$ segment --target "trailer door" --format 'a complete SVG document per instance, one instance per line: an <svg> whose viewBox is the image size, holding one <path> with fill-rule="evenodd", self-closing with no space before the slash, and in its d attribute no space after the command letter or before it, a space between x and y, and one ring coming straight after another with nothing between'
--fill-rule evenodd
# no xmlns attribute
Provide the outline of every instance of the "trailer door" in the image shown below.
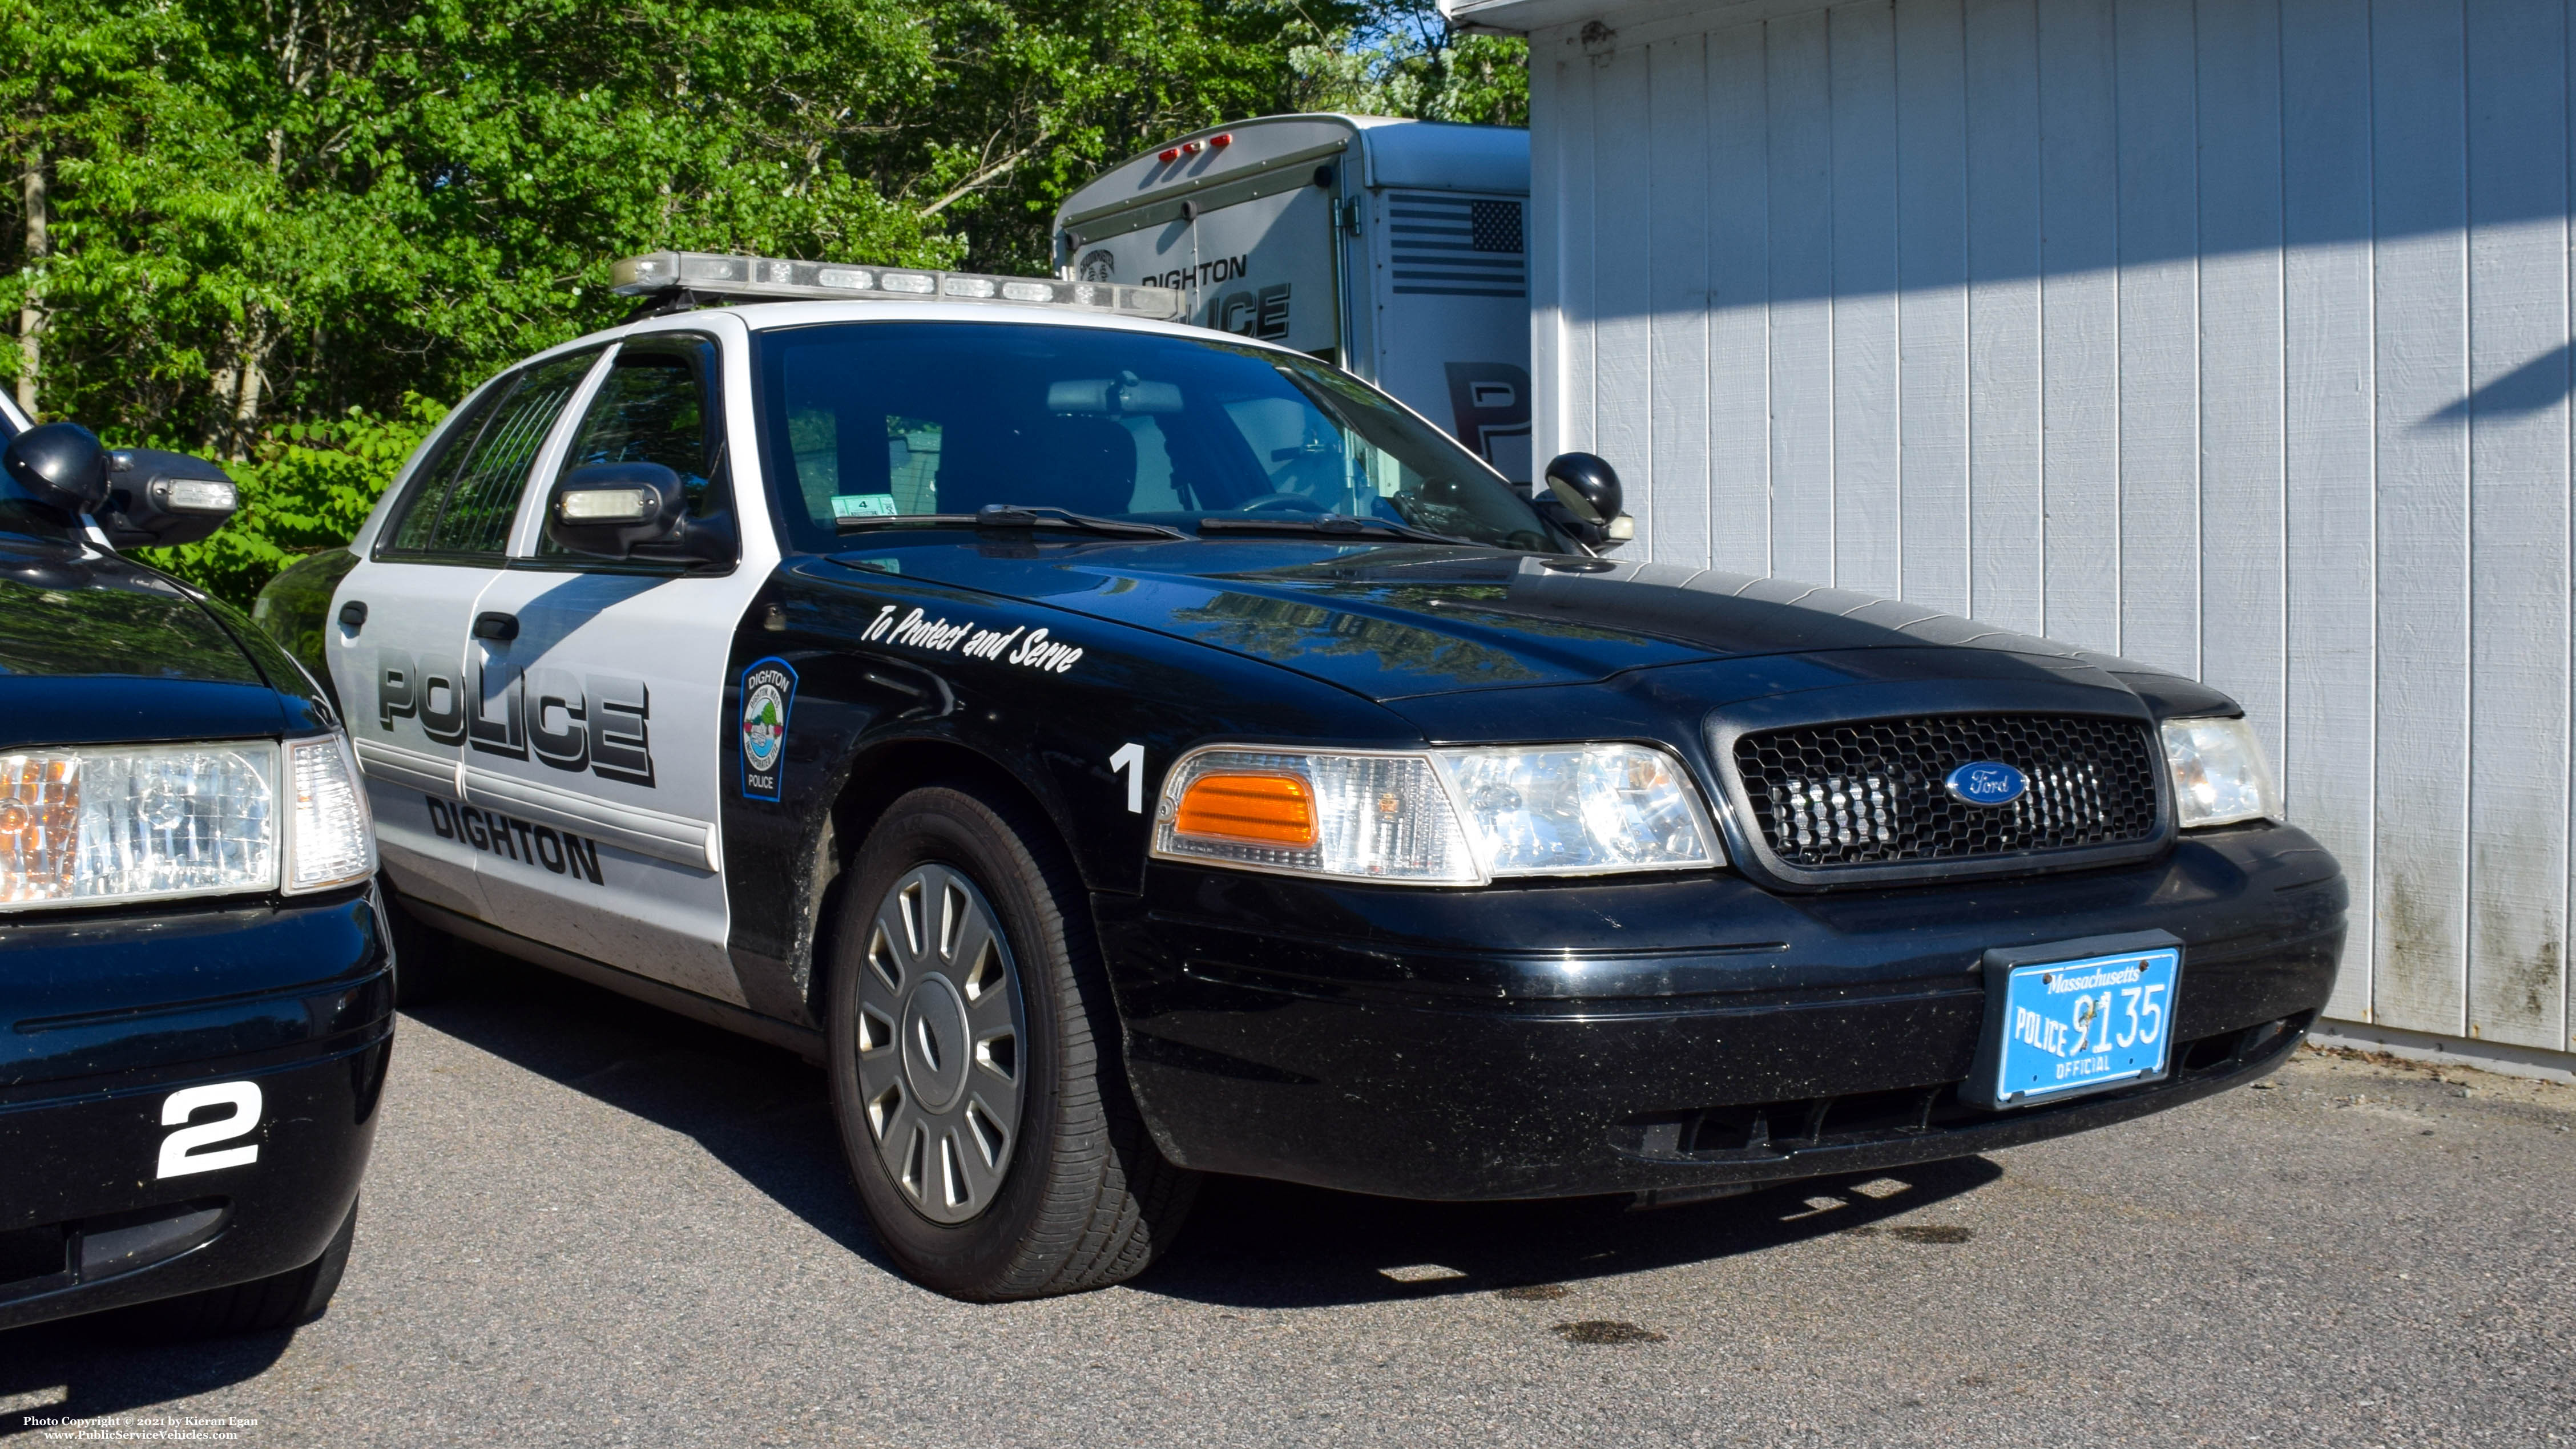
<svg viewBox="0 0 2576 1449"><path fill-rule="evenodd" d="M1370 374L1378 385L1444 427L1514 482L1532 481L1529 315L1524 197L1393 187L1370 193L1370 294L1375 306L1376 365Z"/></svg>
<svg viewBox="0 0 2576 1449"><path fill-rule="evenodd" d="M1301 167L1282 189L1199 211L1195 216L1084 242L1073 255L1077 279L1178 288L1189 294L1191 320L1203 326L1273 342L1342 364L1340 314L1334 262L1333 192L1304 179L1312 168Z"/></svg>

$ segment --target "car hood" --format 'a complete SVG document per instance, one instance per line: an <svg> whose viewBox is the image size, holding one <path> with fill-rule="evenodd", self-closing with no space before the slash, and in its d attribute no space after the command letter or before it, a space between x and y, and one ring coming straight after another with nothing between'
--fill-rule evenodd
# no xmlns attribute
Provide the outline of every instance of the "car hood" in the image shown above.
<svg viewBox="0 0 2576 1449"><path fill-rule="evenodd" d="M275 734L285 716L278 692L214 613L164 576L111 555L70 556L57 549L25 550L0 544L0 747Z"/></svg>
<svg viewBox="0 0 2576 1449"><path fill-rule="evenodd" d="M1062 544L960 539L947 533L875 538L833 558L840 565L1021 598L1265 660L1384 702L1437 694L1595 682L1629 670L1752 656L1953 646L2047 659L2058 669L2136 669L2122 661L1911 604L1855 592L1705 569L1422 545L1334 545L1304 540Z"/></svg>

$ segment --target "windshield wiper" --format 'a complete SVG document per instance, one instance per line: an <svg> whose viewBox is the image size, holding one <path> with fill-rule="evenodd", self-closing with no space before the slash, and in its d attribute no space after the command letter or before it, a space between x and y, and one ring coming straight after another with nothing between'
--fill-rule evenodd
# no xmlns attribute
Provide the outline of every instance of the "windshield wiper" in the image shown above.
<svg viewBox="0 0 2576 1449"><path fill-rule="evenodd" d="M1445 544L1483 547L1475 541L1375 519L1364 519L1333 512L1310 517L1288 516L1273 518L1210 516L1199 520L1199 532L1253 532L1309 534L1322 536L1379 537Z"/></svg>
<svg viewBox="0 0 2576 1449"><path fill-rule="evenodd" d="M848 533L903 526L946 527L974 527L980 529L1027 529L1080 532L1106 536L1190 539L1195 535L1163 525L1087 515L1047 505L1030 506L991 504L974 513L884 514L836 518L836 532Z"/></svg>

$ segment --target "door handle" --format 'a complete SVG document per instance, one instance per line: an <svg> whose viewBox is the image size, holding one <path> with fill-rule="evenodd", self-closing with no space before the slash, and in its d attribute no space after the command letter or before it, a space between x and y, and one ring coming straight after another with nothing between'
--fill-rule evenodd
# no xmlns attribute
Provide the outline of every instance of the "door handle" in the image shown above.
<svg viewBox="0 0 2576 1449"><path fill-rule="evenodd" d="M514 640L519 632L519 622L513 614L497 611L486 611L477 615L472 626L473 638L504 643Z"/></svg>
<svg viewBox="0 0 2576 1449"><path fill-rule="evenodd" d="M363 628L368 616L368 606L362 601L352 600L343 604L338 613L338 621L354 635Z"/></svg>

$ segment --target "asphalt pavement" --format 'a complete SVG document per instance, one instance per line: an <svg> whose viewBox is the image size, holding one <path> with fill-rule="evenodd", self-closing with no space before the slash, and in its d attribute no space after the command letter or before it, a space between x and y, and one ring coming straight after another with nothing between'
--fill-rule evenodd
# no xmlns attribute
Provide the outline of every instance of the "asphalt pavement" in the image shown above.
<svg viewBox="0 0 2576 1449"><path fill-rule="evenodd" d="M2269 1083L2093 1134L1936 1166L1637 1213L1591 1204L1419 1205L1220 1179L1168 1258L1134 1285L1057 1301L976 1307L931 1296L894 1275L874 1248L840 1166L819 1072L788 1055L515 965L403 1023L351 1268L329 1315L298 1332L187 1346L139 1344L112 1318L0 1333L0 1440L42 1444L80 1418L95 1438L232 1434L240 1445L1272 1445L1277 1444L2576 1445L2576 1088L2306 1051Z"/></svg>

